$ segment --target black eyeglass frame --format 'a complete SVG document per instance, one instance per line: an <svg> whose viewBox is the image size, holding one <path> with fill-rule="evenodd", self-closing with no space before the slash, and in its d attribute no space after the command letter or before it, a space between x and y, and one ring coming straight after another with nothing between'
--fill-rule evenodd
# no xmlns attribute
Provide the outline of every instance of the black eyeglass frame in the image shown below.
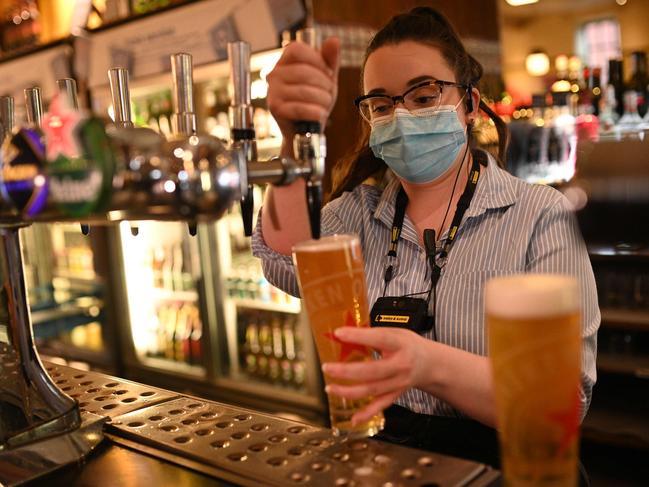
<svg viewBox="0 0 649 487"><path fill-rule="evenodd" d="M459 83L441 80L427 80L412 86L401 95L397 95L393 96L385 94L378 93L362 95L356 98L354 101L355 106L360 110L360 103L367 99L376 98L381 98L390 99L395 107L398 102L405 103L405 97L411 92L419 88L435 84L440 86L440 96L443 92L443 87L448 86L462 88L470 95L471 86Z"/></svg>

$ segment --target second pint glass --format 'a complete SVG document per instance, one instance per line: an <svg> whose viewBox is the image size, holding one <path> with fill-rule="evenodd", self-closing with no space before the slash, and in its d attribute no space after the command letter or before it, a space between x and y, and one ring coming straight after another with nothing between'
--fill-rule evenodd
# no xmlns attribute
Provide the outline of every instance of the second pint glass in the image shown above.
<svg viewBox="0 0 649 487"><path fill-rule="evenodd" d="M492 367L503 470L506 486L577 487L580 408L581 331L579 286L575 278L560 275L524 274L516 276L497 278L487 282L485 296L486 317L489 330L489 353Z"/></svg>
<svg viewBox="0 0 649 487"><path fill-rule="evenodd" d="M293 259L297 270L302 298L306 309L321 362L372 361L372 351L366 347L343 343L336 338L333 332L336 328L344 326L364 327L369 326L369 312L362 254L359 238L353 235L335 235L300 243L293 247ZM336 433L342 433L354 437L372 436L383 428L384 419L382 414L377 414L365 423L352 426L350 417L371 402L371 397L352 400L330 395L328 399L332 427ZM325 375L325 382L328 384L334 382Z"/></svg>

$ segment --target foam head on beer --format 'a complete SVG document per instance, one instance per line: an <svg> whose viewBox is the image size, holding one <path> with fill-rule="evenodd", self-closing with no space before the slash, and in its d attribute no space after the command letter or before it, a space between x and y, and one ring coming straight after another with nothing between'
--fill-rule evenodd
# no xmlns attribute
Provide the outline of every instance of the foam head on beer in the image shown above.
<svg viewBox="0 0 649 487"><path fill-rule="evenodd" d="M572 313L580 309L580 299L578 281L574 278L569 276L550 274L521 274L517 275L497 278L487 282L485 293L486 313L503 318L520 319L531 318L531 319Z"/></svg>

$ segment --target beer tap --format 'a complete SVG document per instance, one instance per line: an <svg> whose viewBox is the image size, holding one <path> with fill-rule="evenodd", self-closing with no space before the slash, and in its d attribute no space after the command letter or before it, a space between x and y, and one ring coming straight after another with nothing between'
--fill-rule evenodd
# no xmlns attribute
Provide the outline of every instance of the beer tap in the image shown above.
<svg viewBox="0 0 649 487"><path fill-rule="evenodd" d="M0 143L5 140L8 135L12 133L14 124L14 101L13 97L9 96L0 96Z"/></svg>
<svg viewBox="0 0 649 487"><path fill-rule="evenodd" d="M322 201L322 188L321 183L324 173L324 166L326 151L326 142L319 122L301 121L295 124L296 134L293 141L294 157L275 158L268 161L257 160L254 142L254 130L249 122L250 104L249 48L245 42L235 42L228 45L233 85L235 89L232 104L230 108L234 143L232 148L233 152L239 152L247 163L247 171L241 171L247 175L246 187L242 187L242 195L251 194L251 185L255 183L269 183L279 185L289 184L298 177L302 177L307 181L306 194L312 238L320 238L320 212ZM245 228L252 230L252 195L249 200L244 199L242 210ZM319 46L316 32L312 29L298 32L298 39L315 47ZM250 211L243 212L246 205L250 205Z"/></svg>
<svg viewBox="0 0 649 487"><path fill-rule="evenodd" d="M25 104L27 120L28 124L41 128L43 114L41 90L39 87L33 87L24 89Z"/></svg>
<svg viewBox="0 0 649 487"><path fill-rule="evenodd" d="M121 67L109 68L108 75L114 114L114 125L119 128L126 129L134 129L134 125L132 121L131 110L128 70ZM139 235L139 225L133 222L129 222L130 231L133 236Z"/></svg>
<svg viewBox="0 0 649 487"><path fill-rule="evenodd" d="M320 237L320 212L322 204L322 180L325 169L326 147L326 139L319 121L297 121L295 125L295 134L293 144L295 156L299 164L303 167L311 168L307 179L306 194L312 237L316 239ZM315 28L311 27L297 31L296 40L311 46L315 49L319 49L321 44L319 32Z"/></svg>
<svg viewBox="0 0 649 487"><path fill-rule="evenodd" d="M193 65L192 56L187 53L178 53L171 56L171 65L172 71L174 112L171 119L172 134L177 139L184 137L195 137L197 130L197 122L193 94ZM188 222L189 235L194 237L197 233L197 225L195 221Z"/></svg>
<svg viewBox="0 0 649 487"><path fill-rule="evenodd" d="M233 199L239 199L242 189L241 177L245 179L245 165L239 152L228 152L218 138L209 135L197 134L197 123L194 105L192 55L185 53L178 53L171 56L174 111L171 121L173 135L163 146L163 156L168 164L168 172L175 178L166 185L175 188L176 205L180 213L188 222L190 235L196 235L195 213L216 212L212 217L219 218L230 205Z"/></svg>
<svg viewBox="0 0 649 487"><path fill-rule="evenodd" d="M234 42L227 45L230 64L232 99L229 108L229 114L231 129L232 147L238 149L244 154L247 161L256 161L258 157L253 120L253 108L251 103L250 50L250 44L243 42ZM242 195L240 204L245 236L251 236L253 230L252 226L254 206L253 186L248 182L247 169L243 167L242 176Z"/></svg>

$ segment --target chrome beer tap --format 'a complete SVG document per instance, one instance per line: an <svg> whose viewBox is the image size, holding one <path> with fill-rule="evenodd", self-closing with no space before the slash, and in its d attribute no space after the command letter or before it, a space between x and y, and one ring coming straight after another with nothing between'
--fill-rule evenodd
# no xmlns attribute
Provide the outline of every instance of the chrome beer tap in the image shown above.
<svg viewBox="0 0 649 487"><path fill-rule="evenodd" d="M14 101L13 97L9 96L0 96L0 142L4 141L7 136L12 133L14 124Z"/></svg>
<svg viewBox="0 0 649 487"><path fill-rule="evenodd" d="M248 43L242 42L227 43L228 55L230 63L230 81L232 88L232 99L229 108L229 115L231 127L232 148L244 154L246 161L256 161L258 157L253 118L253 108L251 104L251 97L250 88L251 84L250 69L250 47ZM251 236L253 230L252 226L254 205L253 186L248 182L247 173L245 166L240 172L242 176L242 193L240 204L245 236Z"/></svg>
<svg viewBox="0 0 649 487"><path fill-rule="evenodd" d="M326 152L326 139L319 121L300 121L295 123L296 132L293 142L295 156L301 166L310 170L307 180L306 194L310 223L313 238L320 238L320 212L322 204L322 180L324 176ZM297 32L296 40L309 45L315 49L320 49L321 43L320 34L315 28L311 27Z"/></svg>
<svg viewBox="0 0 649 487"><path fill-rule="evenodd" d="M245 229L252 231L252 184L267 182L278 185L287 185L300 176L306 180L306 194L312 238L320 238L320 212L322 201L322 187L321 183L324 173L326 150L326 141L319 122L309 121L296 122L295 126L296 134L293 141L294 157L275 158L268 161L258 161L256 152L250 102L249 45L240 41L228 44L228 49L234 95L230 109L233 139L233 151L239 151L247 162L247 186L241 193L245 195L242 201L242 214ZM309 43L314 47L319 47L317 32L312 28L298 32L298 41Z"/></svg>
<svg viewBox="0 0 649 487"><path fill-rule="evenodd" d="M41 89L37 86L32 88L26 88L24 92L27 123L36 127L41 127L42 121L43 111Z"/></svg>

